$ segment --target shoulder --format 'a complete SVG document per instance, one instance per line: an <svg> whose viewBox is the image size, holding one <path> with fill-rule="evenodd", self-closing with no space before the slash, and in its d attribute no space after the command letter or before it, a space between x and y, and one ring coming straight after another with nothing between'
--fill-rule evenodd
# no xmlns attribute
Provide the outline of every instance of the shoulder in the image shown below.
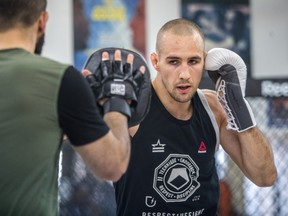
<svg viewBox="0 0 288 216"><path fill-rule="evenodd" d="M210 106L210 103L215 103L217 101L218 103L216 91L208 89L198 89L198 94L199 92L202 93L204 95Z"/></svg>
<svg viewBox="0 0 288 216"><path fill-rule="evenodd" d="M137 132L139 128L140 124L137 125L129 128L129 134L131 137L135 137L134 136Z"/></svg>
<svg viewBox="0 0 288 216"><path fill-rule="evenodd" d="M67 68L71 66L71 65L57 61L47 57L34 54L33 53L33 58L31 58L31 60L35 66L40 66L44 68L42 69L54 70L52 69L57 70L57 69L60 70L65 71Z"/></svg>

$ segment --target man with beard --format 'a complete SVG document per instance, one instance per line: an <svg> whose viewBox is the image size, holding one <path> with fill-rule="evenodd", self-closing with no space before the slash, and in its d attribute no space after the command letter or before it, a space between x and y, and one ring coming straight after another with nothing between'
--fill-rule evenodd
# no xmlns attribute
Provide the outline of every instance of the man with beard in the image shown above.
<svg viewBox="0 0 288 216"><path fill-rule="evenodd" d="M105 112L100 114L95 99L96 97L82 74L73 67L35 54L40 54L44 41L45 26L48 19L48 14L46 10L46 0L0 0L0 7L0 143L0 215L40 215L45 216L58 215L58 205L57 200L58 190L57 186L59 151L65 133L75 149L98 177L114 181L120 178L127 168L130 154L130 141L128 133L128 120L131 116L129 112L130 108L127 96L120 97L116 94L99 99L97 103L105 108ZM100 63L107 67L113 54L103 51L98 59ZM118 63L123 61L121 50L115 50L112 62ZM135 55L127 53L127 68L131 68L136 59ZM111 76L115 75L115 70L127 73L127 69L119 66L108 71ZM132 86L128 93L138 95L134 87L141 84L141 82ZM139 66L143 76L146 68ZM128 80L120 77L125 85ZM89 74L89 71L85 70L85 74ZM125 112L122 110L125 103ZM110 87L106 82L106 87Z"/></svg>

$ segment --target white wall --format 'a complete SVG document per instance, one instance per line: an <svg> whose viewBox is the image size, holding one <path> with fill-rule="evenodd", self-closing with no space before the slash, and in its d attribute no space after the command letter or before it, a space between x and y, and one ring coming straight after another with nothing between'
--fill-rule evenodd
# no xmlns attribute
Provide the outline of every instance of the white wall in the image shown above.
<svg viewBox="0 0 288 216"><path fill-rule="evenodd" d="M283 77L288 78L288 0L251 0L251 27L252 33L251 37L252 47L252 75L256 78L266 78L271 76L280 78ZM72 16L72 0L48 0L48 10L50 14L50 18L48 23L46 41L43 53L44 55L63 62L69 63L73 63L73 45ZM155 39L158 30L167 20L180 17L180 6L181 0L146 0L147 4L147 53L154 51ZM155 75L152 69L151 71L153 76Z"/></svg>
<svg viewBox="0 0 288 216"><path fill-rule="evenodd" d="M251 0L252 17L251 21L252 31L252 66L252 74L256 78L267 78L271 77L278 78L288 78L288 0Z"/></svg>
<svg viewBox="0 0 288 216"><path fill-rule="evenodd" d="M47 24L45 44L43 48L43 55L62 62L73 64L73 36L72 13L72 0L48 0L48 4L47 9L49 13L49 19Z"/></svg>
<svg viewBox="0 0 288 216"><path fill-rule="evenodd" d="M164 23L171 19L178 18L180 17L181 8L180 7L180 0L146 0L147 4L146 8L147 26L147 53L149 54L153 52L155 51L156 36L158 31ZM149 63L149 67L151 68L151 75L152 79L155 75L155 73L152 69L153 68L151 64L149 59L147 59Z"/></svg>

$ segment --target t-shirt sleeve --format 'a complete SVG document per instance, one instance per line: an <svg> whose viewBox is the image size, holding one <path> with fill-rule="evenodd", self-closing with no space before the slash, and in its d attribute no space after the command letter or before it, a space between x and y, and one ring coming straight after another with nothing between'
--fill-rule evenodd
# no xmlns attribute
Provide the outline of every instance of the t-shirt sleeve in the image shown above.
<svg viewBox="0 0 288 216"><path fill-rule="evenodd" d="M96 140L108 133L109 129L99 112L99 108L97 107L93 93L90 87L85 79L80 72L71 66L72 67L68 67L63 76L61 84L59 91L58 104L59 123L63 131L67 136L72 144L77 146L86 144Z"/></svg>

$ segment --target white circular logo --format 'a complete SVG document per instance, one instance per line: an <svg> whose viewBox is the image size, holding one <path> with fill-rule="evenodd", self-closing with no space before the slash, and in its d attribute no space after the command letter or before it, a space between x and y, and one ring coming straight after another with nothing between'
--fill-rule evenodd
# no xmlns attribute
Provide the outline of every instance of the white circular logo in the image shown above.
<svg viewBox="0 0 288 216"><path fill-rule="evenodd" d="M162 198L167 202L180 202L185 201L199 188L200 184L197 180L199 176L199 168L189 155L171 154L155 169L154 176L153 187Z"/></svg>

